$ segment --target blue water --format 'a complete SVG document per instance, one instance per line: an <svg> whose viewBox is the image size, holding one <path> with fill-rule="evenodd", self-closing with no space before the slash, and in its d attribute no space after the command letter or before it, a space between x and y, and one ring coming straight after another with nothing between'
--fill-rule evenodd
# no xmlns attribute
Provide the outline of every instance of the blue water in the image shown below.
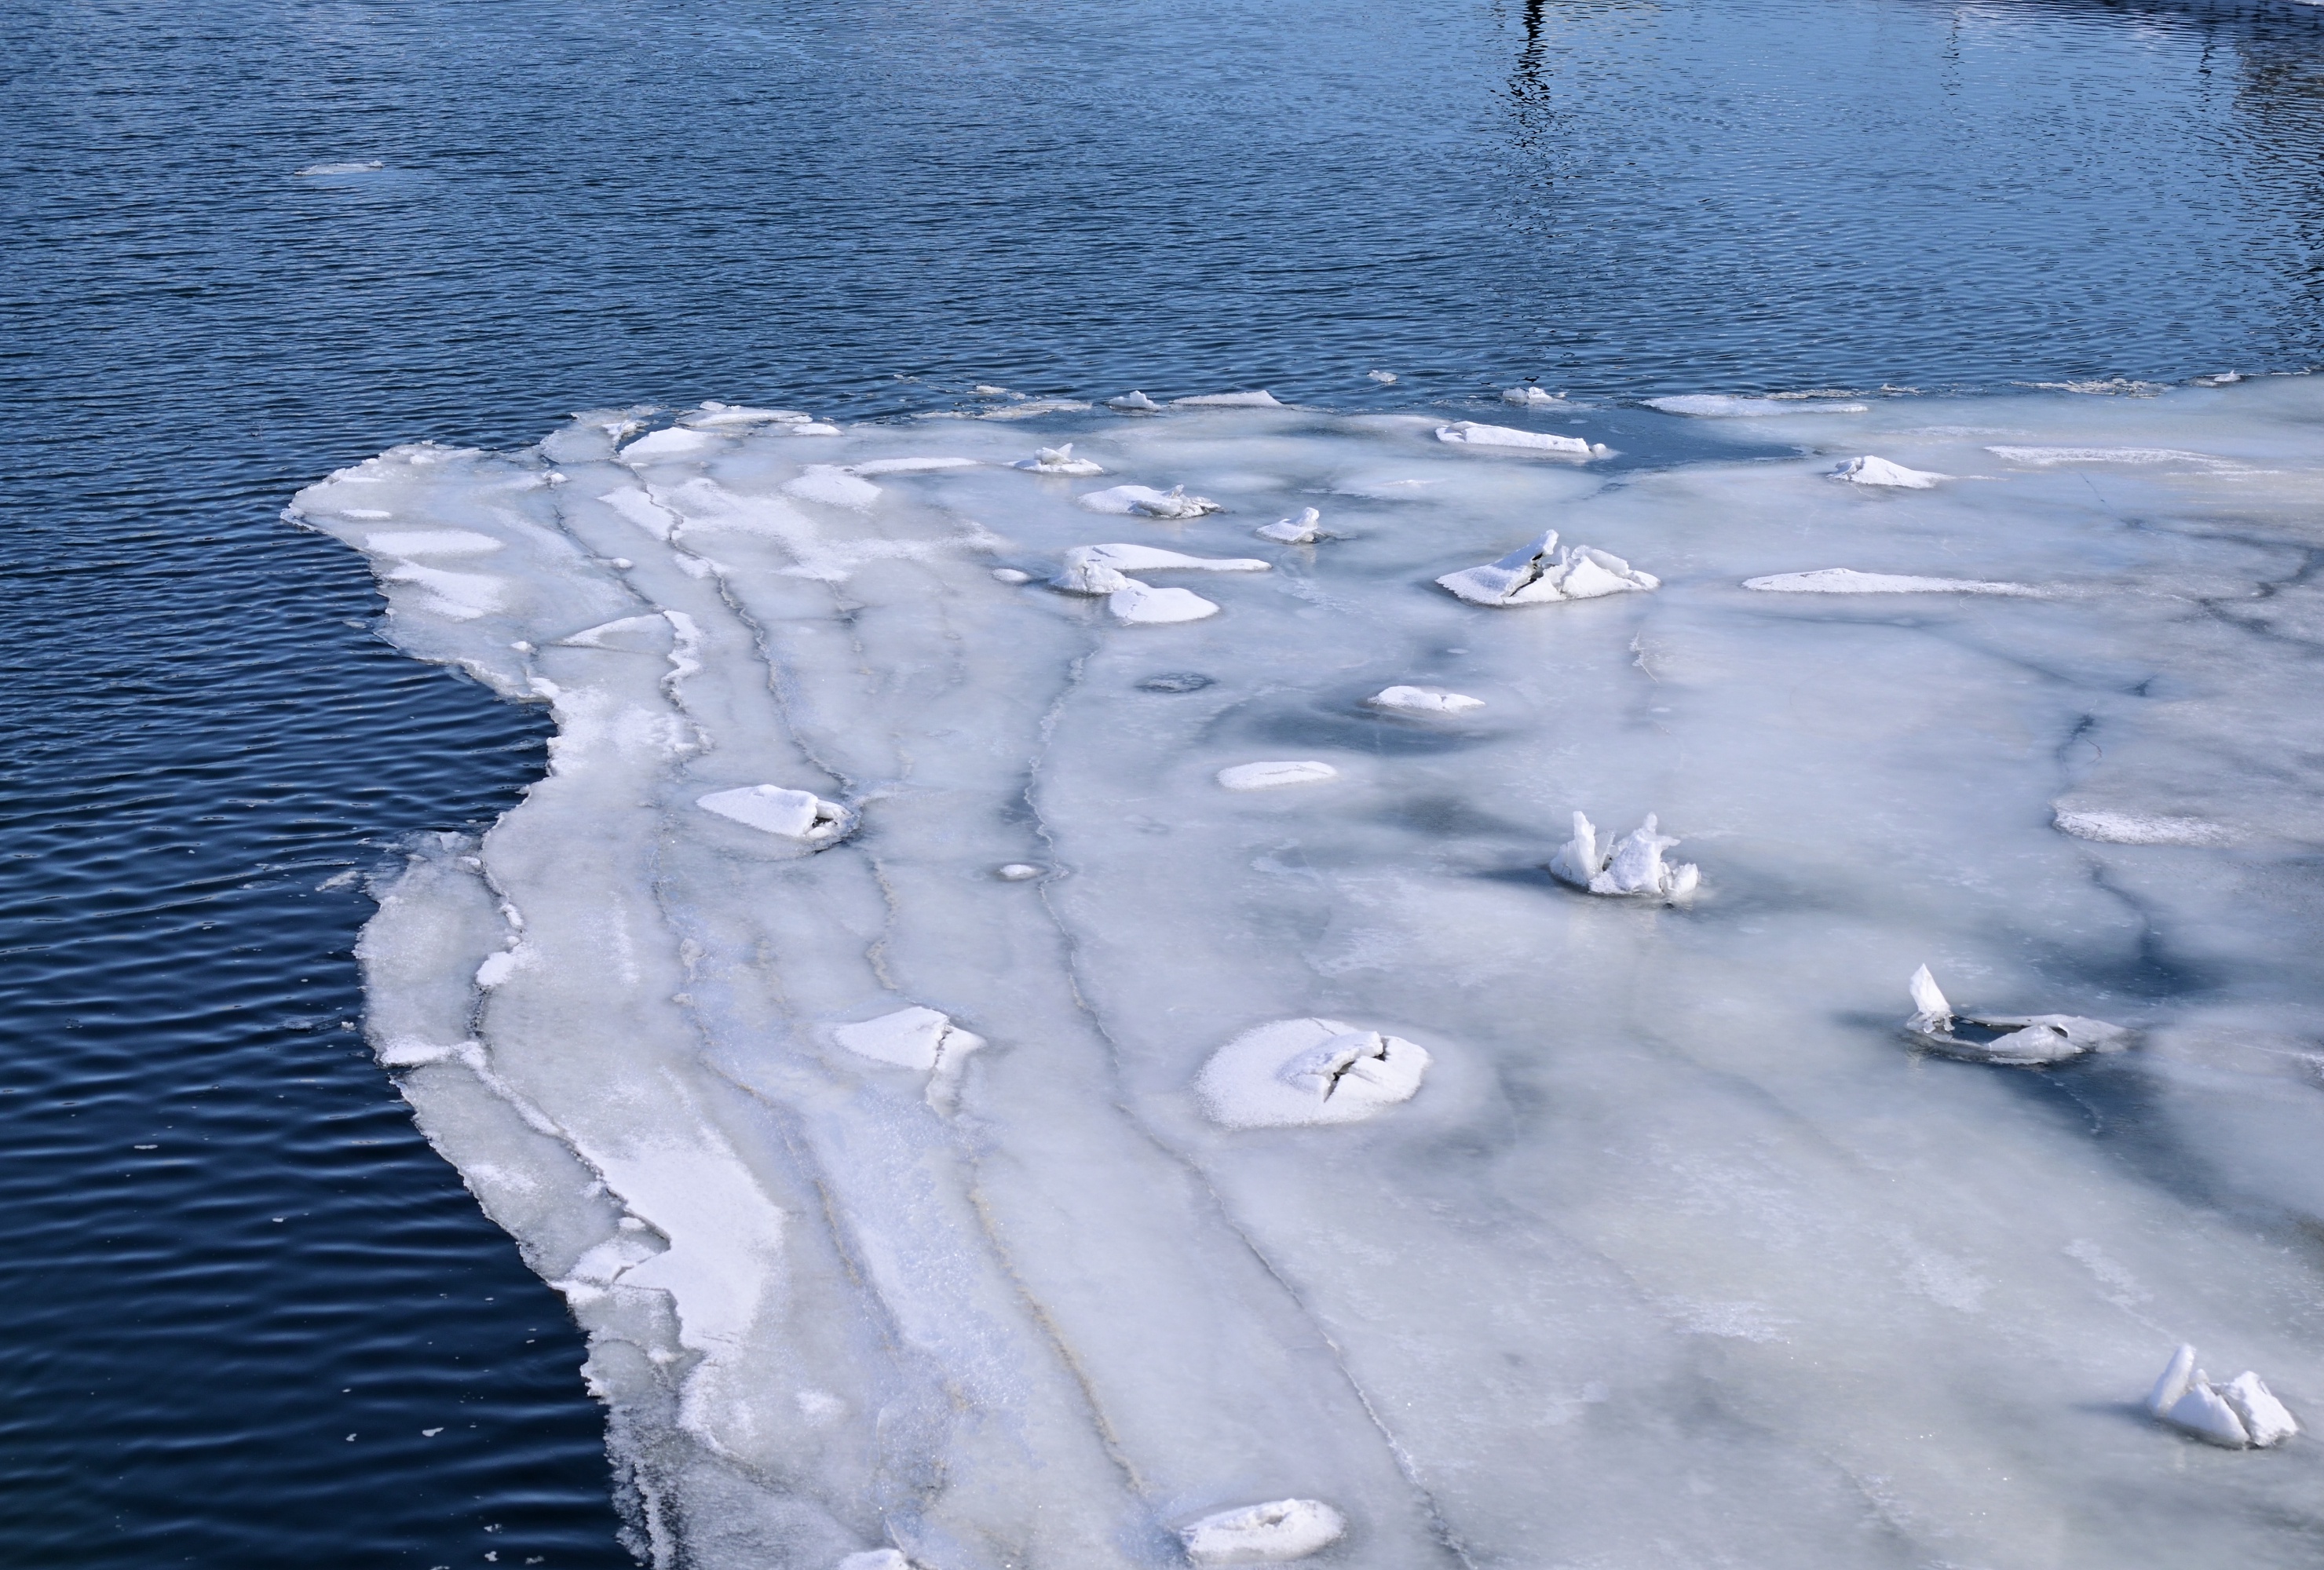
<svg viewBox="0 0 2324 1570"><path fill-rule="evenodd" d="M540 723L391 651L366 629L377 603L354 557L275 519L297 484L402 439L526 443L570 409L613 401L767 398L853 418L943 405L974 381L1080 395L1253 386L1339 406L1425 404L1526 378L1597 395L2181 376L2324 362L2324 14L2289 5L1923 4L1914 0L1457 0L1440 5L961 0L854 5L213 0L198 7L24 0L0 12L0 382L8 636L0 900L0 1198L14 1226L11 1332L0 1377L0 1535L8 1562L46 1566L625 1565L578 1337L412 1126L361 1044L350 945L368 903L331 877L382 865L410 832L488 822L540 768ZM376 173L300 177L310 163L374 160Z"/></svg>

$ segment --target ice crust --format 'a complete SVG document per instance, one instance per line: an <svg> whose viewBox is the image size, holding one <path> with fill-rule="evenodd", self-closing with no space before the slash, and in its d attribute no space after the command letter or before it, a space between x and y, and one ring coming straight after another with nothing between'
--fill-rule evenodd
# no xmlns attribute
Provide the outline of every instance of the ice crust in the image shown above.
<svg viewBox="0 0 2324 1570"><path fill-rule="evenodd" d="M395 645L543 711L555 730L546 774L486 832L420 838L361 939L371 1041L432 1141L582 1325L635 1544L670 1570L828 1570L867 1552L927 1570L1168 1570L1206 1518L1307 1501L1346 1522L1310 1562L1356 1570L1781 1565L1794 1570L2306 1564L2319 1528L2310 1445L2236 1455L2175 1439L2136 1404L2175 1340L2235 1349L2296 1415L2315 1400L2313 1225L2324 1212L2313 860L2324 839L2324 719L2313 699L2324 383L2262 378L2150 398L1886 399L1856 415L1787 401L1784 441L1841 452L1768 462L1766 419L1694 421L1689 458L1622 471L1435 442L1429 414L1232 409L1049 414L1037 443L1098 454L1120 482L1216 498L1224 513L1122 523L1021 470L1031 427L968 418L684 425L706 448L625 462L671 414L592 410L516 453L404 445L310 486L294 514L370 563ZM1925 959L1962 1005L2116 1021L2136 1037L2047 1069L1946 1060L1902 1030L1906 978ZM1662 816L1705 869L1702 898L1582 896L1545 870L1575 803ZM1434 584L1555 525L1668 579L1554 613L1499 615ZM1147 571L1224 607L1200 620L1134 626L1038 580L1116 532L1195 558L1273 560L1270 572ZM1882 575L2038 585L2045 594L1745 594L1741 582L1833 561ZM862 815L821 849L696 804L767 785ZM1204 1081L1221 1049L1272 1023L1323 1022L1241 1061L1241 1088L1317 1122L1223 1124ZM1821 473L1860 452L1961 482L1871 497ZM1987 454L1986 444L2218 454L2087 471ZM1323 782L1233 792L1218 773L1266 760L1329 765ZM1364 701L1398 684L1490 700L1464 715L1382 710ZM1570 428L1621 447L1668 419L1612 402ZM1339 537L1316 550L1251 536L1313 500ZM814 465L877 487L862 508L786 491ZM855 1051L836 1033L898 1016L908 1063ZM1407 1099L1392 1090L1397 1041L1430 1057ZM736 407L784 410L810 398L733 388Z"/></svg>

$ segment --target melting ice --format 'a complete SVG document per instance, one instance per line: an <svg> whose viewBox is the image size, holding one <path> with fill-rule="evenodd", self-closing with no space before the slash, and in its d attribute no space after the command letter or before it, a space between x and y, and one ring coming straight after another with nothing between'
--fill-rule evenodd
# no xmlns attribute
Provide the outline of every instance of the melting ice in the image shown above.
<svg viewBox="0 0 2324 1570"><path fill-rule="evenodd" d="M2288 1427L2324 1407L2318 862L2324 386L2259 378L2143 399L1695 398L1602 410L1489 390L1472 405L1561 444L1509 445L1487 423L1287 409L1263 396L1004 403L1012 418L840 424L764 403L592 412L520 453L401 446L306 490L294 515L369 557L397 644L555 715L549 773L486 834L420 843L363 938L373 1040L432 1139L586 1327L635 1547L663 1566L1071 1570L1285 1561L1373 1568L2304 1565L2324 1530L2324 1448ZM2258 1377L2214 1383L2181 1344ZM2111 1051L2051 1052L2102 1020Z"/></svg>

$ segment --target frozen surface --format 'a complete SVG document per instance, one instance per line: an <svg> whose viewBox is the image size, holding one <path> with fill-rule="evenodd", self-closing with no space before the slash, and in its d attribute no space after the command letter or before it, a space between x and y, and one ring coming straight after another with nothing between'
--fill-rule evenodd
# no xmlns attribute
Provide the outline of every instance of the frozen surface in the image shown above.
<svg viewBox="0 0 2324 1570"><path fill-rule="evenodd" d="M1434 441L1429 418L1236 407L894 422L803 438L781 418L672 427L643 410L593 413L520 453L402 446L303 491L298 516L369 556L396 643L555 716L549 772L482 837L430 840L364 935L372 1036L432 1137L585 1327L639 1544L667 1565L1079 1570L1289 1555L1364 1570L1891 1570L2309 1565L2324 1529L2324 1462L2307 1440L2230 1453L2157 1423L2140 1400L2172 1345L2229 1349L2294 1416L2324 1401L2321 911L2323 387L2296 378L2156 395L1789 400L1751 420L1581 410L1572 429L1632 454L1679 432L1686 461L1581 465ZM1944 1016L2122 1026L2127 1048L2015 1068L1911 1050L1904 980L1923 963ZM1124 626L1104 594L1051 588L1068 555L1135 582L1119 546L1203 559L1204 618ZM1526 611L1435 586L1497 557L1520 590L1559 566L1550 523L1661 583ZM1127 486L1212 497L1222 513L1108 520L1012 463L1065 444ZM1740 586L1831 565L1949 592L1777 595ZM1880 495L1826 477L1866 451L1952 482ZM1313 504L1330 512L1328 549L1252 537ZM1483 700L1458 716L1379 707L1396 687ZM2247 1436L2273 1417L2233 1380L2207 1387ZM1671 899L1675 838L1705 868L1698 898Z"/></svg>

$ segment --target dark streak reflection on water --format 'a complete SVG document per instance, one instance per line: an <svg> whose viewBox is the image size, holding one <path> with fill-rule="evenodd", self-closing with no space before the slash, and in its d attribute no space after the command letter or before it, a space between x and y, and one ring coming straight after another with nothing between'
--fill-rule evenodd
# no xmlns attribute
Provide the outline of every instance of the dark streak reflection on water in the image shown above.
<svg viewBox="0 0 2324 1570"><path fill-rule="evenodd" d="M2324 68L2312 10L1909 0L1461 0L1451 5L919 1L853 6L274 2L101 8L36 0L1 12L0 382L11 418L5 507L9 612L0 1167L21 1281L0 1428L11 1557L43 1566L618 1565L597 1428L563 1313L422 1143L360 1047L349 944L367 904L333 876L379 862L403 833L489 822L540 766L540 725L372 640L373 597L352 556L274 520L298 483L403 439L521 444L574 408L640 399L780 399L855 418L945 404L975 381L1081 395L1254 386L1340 407L1434 405L1526 378L1592 395L2179 377L2324 359ZM1668 461L1683 442L1632 415L1626 463ZM376 172L297 176L313 163L376 161Z"/></svg>

